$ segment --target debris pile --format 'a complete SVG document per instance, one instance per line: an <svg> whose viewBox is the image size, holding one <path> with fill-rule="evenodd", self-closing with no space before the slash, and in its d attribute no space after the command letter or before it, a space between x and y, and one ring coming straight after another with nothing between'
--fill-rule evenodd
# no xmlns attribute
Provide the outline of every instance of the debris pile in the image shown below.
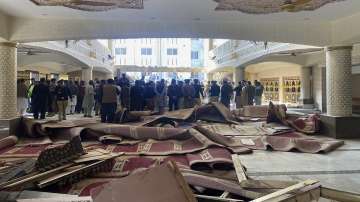
<svg viewBox="0 0 360 202"><path fill-rule="evenodd" d="M198 107L171 112L161 115L151 112L131 112L124 109L117 114L119 124L103 124L94 119L69 120L60 122L49 121L43 122L26 119L22 120L23 136L17 137L12 136L0 141L0 158L1 162L0 173L0 201L82 201L142 201L289 201L316 201L321 197L335 200L344 199L359 199L360 195L337 191L322 187L319 181L309 180L302 182L267 180L255 180L248 177L246 169L241 162L241 155L249 154L254 150L273 150L289 152L326 153L336 149L344 143L343 141L313 136L319 131L319 120L316 115L301 117L289 116L286 112L286 107L282 105L256 106L246 107L242 110L230 111L218 102Z"/></svg>

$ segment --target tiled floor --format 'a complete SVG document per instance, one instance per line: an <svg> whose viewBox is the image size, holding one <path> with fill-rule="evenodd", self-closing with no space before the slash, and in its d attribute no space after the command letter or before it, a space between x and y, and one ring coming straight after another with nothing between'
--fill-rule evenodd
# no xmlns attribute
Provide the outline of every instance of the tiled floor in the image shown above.
<svg viewBox="0 0 360 202"><path fill-rule="evenodd" d="M254 151L254 153L249 155L240 155L241 162L247 167L248 175L256 179L268 179L291 180L300 180L311 179L320 180L323 185L346 191L356 192L360 192L360 139L358 140L346 140L345 145L332 152L325 154L310 154L290 152L260 151Z"/></svg>

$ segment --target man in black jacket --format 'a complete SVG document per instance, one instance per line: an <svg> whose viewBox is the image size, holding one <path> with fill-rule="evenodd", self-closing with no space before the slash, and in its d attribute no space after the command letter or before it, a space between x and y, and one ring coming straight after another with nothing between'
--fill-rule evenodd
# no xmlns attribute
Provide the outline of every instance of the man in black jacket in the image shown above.
<svg viewBox="0 0 360 202"><path fill-rule="evenodd" d="M235 98L236 108L238 109L242 107L241 102L241 96L243 85L241 80L239 83L238 81L238 86L234 88L235 94Z"/></svg>
<svg viewBox="0 0 360 202"><path fill-rule="evenodd" d="M130 110L133 111L143 111L144 109L143 102L144 104L144 88L140 80L136 80L135 83L135 85L130 88L130 98L131 102L130 103Z"/></svg>
<svg viewBox="0 0 360 202"><path fill-rule="evenodd" d="M255 89L255 88L249 80L248 83L248 104L250 105L254 105Z"/></svg>
<svg viewBox="0 0 360 202"><path fill-rule="evenodd" d="M169 85L167 90L167 94L169 98L169 111L178 110L178 101L180 96L181 90L177 84L175 79L172 79L171 84L172 85Z"/></svg>
<svg viewBox="0 0 360 202"><path fill-rule="evenodd" d="M33 113L34 119L39 119L39 112L40 114L40 119L45 119L45 117L48 105L48 101L50 97L50 94L49 87L46 83L46 82L45 78L41 78L40 81L40 83L34 86L33 93L32 92Z"/></svg>
<svg viewBox="0 0 360 202"><path fill-rule="evenodd" d="M218 102L219 100L220 91L220 87L217 83L217 81L211 81L211 86L209 91L210 101L211 102Z"/></svg>
<svg viewBox="0 0 360 202"><path fill-rule="evenodd" d="M201 104L201 97L204 98L203 88L200 84L198 79L194 79L194 83L193 85L195 92L194 97L194 101L196 105L200 106Z"/></svg>
<svg viewBox="0 0 360 202"><path fill-rule="evenodd" d="M64 81L63 80L59 80L61 81L58 81L58 85L55 89L56 99L58 110L59 121L64 120L66 120L66 110L68 103L68 99L70 98L71 100L71 95L70 91L67 86L64 85Z"/></svg>
<svg viewBox="0 0 360 202"><path fill-rule="evenodd" d="M230 101L233 94L233 89L232 87L226 79L225 81L224 79L223 84L221 88L221 103L227 107L228 108L230 108Z"/></svg>

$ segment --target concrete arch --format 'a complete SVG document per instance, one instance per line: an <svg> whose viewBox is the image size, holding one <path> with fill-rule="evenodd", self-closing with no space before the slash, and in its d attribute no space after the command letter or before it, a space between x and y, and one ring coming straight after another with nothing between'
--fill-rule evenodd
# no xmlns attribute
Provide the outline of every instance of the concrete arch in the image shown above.
<svg viewBox="0 0 360 202"><path fill-rule="evenodd" d="M58 51L39 47L33 46L24 46L22 45L18 48L21 50L27 50L27 48L31 48L31 50L34 50L35 55L22 54L18 54L18 62L17 60L19 70L30 70L37 71L41 70L42 72L55 73L66 73L71 71L85 69L90 67L85 63L77 58L65 53ZM37 53L37 51L41 51L43 53Z"/></svg>
<svg viewBox="0 0 360 202"><path fill-rule="evenodd" d="M30 48L36 50L42 51L48 53L41 53L33 55L21 55L18 59L18 65L21 66L42 65L51 63L53 64L57 64L61 66L66 66L62 69L68 69L68 71L74 71L82 69L87 69L92 68L94 70L106 73L113 73L110 67L102 66L100 62L94 59L84 55L80 53L70 52L72 51L57 46L51 42L41 42L37 43L33 43L21 44L19 49Z"/></svg>

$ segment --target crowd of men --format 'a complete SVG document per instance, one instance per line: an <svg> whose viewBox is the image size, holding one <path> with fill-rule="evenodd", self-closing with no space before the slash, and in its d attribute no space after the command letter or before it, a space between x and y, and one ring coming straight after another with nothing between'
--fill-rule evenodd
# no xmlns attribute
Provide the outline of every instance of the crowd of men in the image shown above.
<svg viewBox="0 0 360 202"><path fill-rule="evenodd" d="M63 80L56 81L55 79L47 80L43 78L38 82L32 79L30 86L25 85L25 81L19 78L17 87L18 105L18 110L21 116L27 111L31 111L35 119L45 119L45 115L52 116L57 113L59 120L66 120L66 114L83 113L85 117L92 117L92 113L95 112L95 116L101 115L101 121L111 123L114 119L116 111L119 107L126 108L132 111L141 111L145 110L156 111L163 113L167 107L169 111L187 108L191 108L197 105L201 105L202 101L207 97L210 102L220 102L230 108L231 99L235 98L236 107L240 108L247 105L261 105L261 101L263 92L263 87L260 82L256 81L254 86L250 81L240 81L236 87L226 79L222 81L221 86L215 81L208 82L205 86L197 79L180 81L172 80L168 86L164 79L156 82L152 81L147 82L143 79L137 80L132 85L126 74L122 74L120 78L109 79L100 81L96 79L88 82L81 81Z"/></svg>

